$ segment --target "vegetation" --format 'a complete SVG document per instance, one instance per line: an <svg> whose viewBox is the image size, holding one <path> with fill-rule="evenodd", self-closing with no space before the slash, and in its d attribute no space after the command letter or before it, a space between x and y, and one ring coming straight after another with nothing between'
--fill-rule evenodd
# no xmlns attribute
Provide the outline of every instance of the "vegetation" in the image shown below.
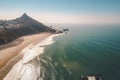
<svg viewBox="0 0 120 80"><path fill-rule="evenodd" d="M42 32L48 32L55 33L56 31L56 30L44 25L41 23L31 18L25 14L24 13L21 17L13 20L7 20L9 21L4 20L6 21L1 20L0 23L0 45L3 44L7 43L16 39L19 37L27 35L34 34Z"/></svg>

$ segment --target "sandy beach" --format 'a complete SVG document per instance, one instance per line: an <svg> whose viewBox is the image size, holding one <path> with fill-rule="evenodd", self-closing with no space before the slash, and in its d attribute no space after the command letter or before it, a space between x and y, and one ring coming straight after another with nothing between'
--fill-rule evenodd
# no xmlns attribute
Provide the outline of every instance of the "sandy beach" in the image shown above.
<svg viewBox="0 0 120 80"><path fill-rule="evenodd" d="M7 79L12 80L42 80L40 76L41 72L40 74L40 70L39 59L40 61L39 55L43 53L44 53L45 47L46 46L51 44L54 43L53 39L54 37L60 35L58 34L54 34L56 35L52 35L48 37L41 41L37 41L39 42L29 44L29 46L28 46L21 51L20 55L24 55L22 59L14 65L12 69L11 70L3 80L9 80Z"/></svg>
<svg viewBox="0 0 120 80"><path fill-rule="evenodd" d="M24 54L19 54L21 51L22 50L30 44L33 43L35 44L36 42L44 40L45 38L53 34L49 33L39 33L41 34L37 34L25 36L21 37L14 41L8 44L1 46L0 47L0 80L4 80L3 79L12 68L17 62L23 58Z"/></svg>

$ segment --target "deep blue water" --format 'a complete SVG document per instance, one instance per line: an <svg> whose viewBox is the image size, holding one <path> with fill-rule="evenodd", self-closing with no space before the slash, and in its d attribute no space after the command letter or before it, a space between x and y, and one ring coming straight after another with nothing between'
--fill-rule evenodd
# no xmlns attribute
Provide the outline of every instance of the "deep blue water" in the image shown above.
<svg viewBox="0 0 120 80"><path fill-rule="evenodd" d="M47 47L45 51L45 54L43 54L43 60L45 60L47 61L46 65L45 63L41 61L42 63L44 72L46 72L45 76L48 76L43 80L80 80L80 76L86 74L91 74L89 73L97 74L101 74L104 79L105 80L120 80L120 26L118 25L72 25L72 26L67 28L71 29L67 35L62 35L54 38L55 43Z"/></svg>

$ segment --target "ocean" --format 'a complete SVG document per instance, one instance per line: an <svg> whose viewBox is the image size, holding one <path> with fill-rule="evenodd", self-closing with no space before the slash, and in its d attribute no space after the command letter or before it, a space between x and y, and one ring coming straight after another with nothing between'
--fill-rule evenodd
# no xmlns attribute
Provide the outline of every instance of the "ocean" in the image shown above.
<svg viewBox="0 0 120 80"><path fill-rule="evenodd" d="M51 45L46 46L44 54L42 54L38 57L40 57L41 73L40 78L41 76L43 80L81 80L81 75L85 75L94 74L101 75L104 80L120 80L120 25L72 25L68 27L69 31L67 34L65 34L55 37L52 39L56 42Z"/></svg>

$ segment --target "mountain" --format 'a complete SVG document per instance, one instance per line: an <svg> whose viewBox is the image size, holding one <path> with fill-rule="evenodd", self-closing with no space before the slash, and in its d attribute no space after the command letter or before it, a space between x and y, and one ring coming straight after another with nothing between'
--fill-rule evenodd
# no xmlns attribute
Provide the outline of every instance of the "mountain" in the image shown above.
<svg viewBox="0 0 120 80"><path fill-rule="evenodd" d="M43 32L47 31L54 32L56 31L52 29L47 26L46 26L43 24L33 19L26 14L24 13L21 17L14 20L12 21L15 21L20 24L23 24L24 26L28 26L33 29L38 30L36 31L40 32L38 31Z"/></svg>
<svg viewBox="0 0 120 80"><path fill-rule="evenodd" d="M27 35L34 34L42 32L48 32L55 33L56 31L56 30L49 27L37 21L30 17L26 14L24 13L21 17L11 20L5 21L7 20L0 20L0 44L8 43L9 42L18 38L19 37Z"/></svg>

